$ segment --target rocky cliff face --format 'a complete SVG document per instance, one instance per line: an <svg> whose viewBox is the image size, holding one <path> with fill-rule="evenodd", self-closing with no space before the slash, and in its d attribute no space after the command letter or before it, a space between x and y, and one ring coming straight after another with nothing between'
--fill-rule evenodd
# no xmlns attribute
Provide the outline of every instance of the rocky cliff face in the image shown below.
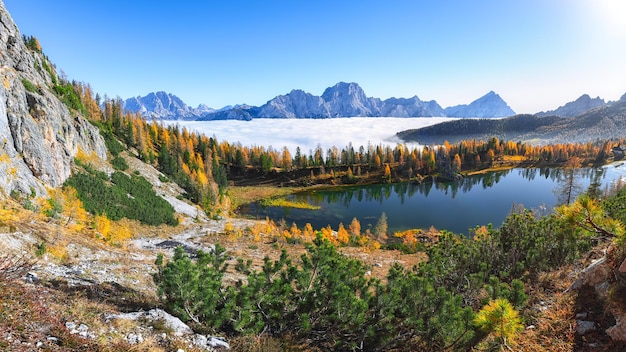
<svg viewBox="0 0 626 352"><path fill-rule="evenodd" d="M93 152L102 158L106 158L106 147L97 129L76 112L71 112L55 95L52 91L53 82L51 65L43 55L35 50L27 48L18 29L2 2L0 2L0 78L2 82L0 86L0 193L8 195L15 190L30 195L33 191L39 195L46 194L45 186L57 187L63 183L70 174L73 160L80 148L87 153Z"/></svg>

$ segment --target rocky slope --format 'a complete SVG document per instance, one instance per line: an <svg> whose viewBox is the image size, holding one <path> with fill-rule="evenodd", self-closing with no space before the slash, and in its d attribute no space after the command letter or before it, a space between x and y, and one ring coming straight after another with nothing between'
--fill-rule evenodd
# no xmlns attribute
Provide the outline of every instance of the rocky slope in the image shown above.
<svg viewBox="0 0 626 352"><path fill-rule="evenodd" d="M106 158L106 148L97 128L88 123L80 114L67 108L51 90L55 73L44 68L52 67L45 56L35 50L27 48L21 34L3 4L0 4L0 75L2 82L0 86L0 171L0 190L7 195L15 191L28 195L32 193L45 194L45 186L57 187L63 183L70 173L74 157L80 148L87 153L94 153L102 158Z"/></svg>

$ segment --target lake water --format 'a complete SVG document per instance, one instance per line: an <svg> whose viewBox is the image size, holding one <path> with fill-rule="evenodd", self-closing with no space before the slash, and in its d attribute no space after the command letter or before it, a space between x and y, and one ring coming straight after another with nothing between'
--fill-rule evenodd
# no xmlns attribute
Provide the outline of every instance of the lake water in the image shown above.
<svg viewBox="0 0 626 352"><path fill-rule="evenodd" d="M360 222L363 230L374 226L383 212L387 215L389 232L415 228L427 229L433 227L467 235L469 229L479 225L491 224L498 228L515 205L522 205L528 209L534 209L543 214L550 212L557 202L555 191L558 187L561 170L547 169L514 169L468 177L459 182L449 183L439 183L427 182L420 184L406 183L364 186L327 190L308 191L289 196L290 200L302 201L321 206L320 210L310 210L276 207L264 207L257 203L248 204L240 208L240 213L261 219L268 217L276 221L284 218L289 226L293 221L300 226L310 223L315 230L329 225L336 230L341 222L347 227L355 216ZM602 168L602 189L615 180L621 177L626 177L626 166L614 164ZM578 182L582 190L587 189L596 170L586 169L577 172Z"/></svg>
<svg viewBox="0 0 626 352"><path fill-rule="evenodd" d="M461 183L427 183L420 185L406 183L347 188L336 190L309 192L291 196L294 200L303 201L322 206L320 210L287 209L270 207L264 208L257 204L246 205L241 209L241 213L262 219L268 216L277 221L283 218L290 224L295 221L300 227L310 222L316 229L329 225L336 230L340 222L347 226L355 216L361 223L363 229L375 225L383 211L388 216L389 232L413 228L428 228L432 226L458 233L466 233L469 228L490 223L499 226L515 204L547 213L553 208L557 201L554 190L558 185L558 171L533 169L529 170L514 169L509 171L465 178ZM439 117L399 118L382 117L376 118L353 117L326 119L254 119L250 121L163 121L164 124L175 124L218 139L247 146L261 146L281 149L286 146L294 156L296 147L300 147L302 153L308 154L318 146L324 151L335 146L341 149L351 143L355 149L361 146L385 144L393 146L400 141L394 136L399 131L427 126L455 119ZM621 176L626 176L626 166L618 167L612 165L604 168L603 187ZM583 190L589 186L591 170L580 174L580 183Z"/></svg>

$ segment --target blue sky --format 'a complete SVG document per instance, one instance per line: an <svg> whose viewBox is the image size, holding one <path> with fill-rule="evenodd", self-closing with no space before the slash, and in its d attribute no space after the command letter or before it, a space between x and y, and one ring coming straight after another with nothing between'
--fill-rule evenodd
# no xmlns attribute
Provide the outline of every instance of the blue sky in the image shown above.
<svg viewBox="0 0 626 352"><path fill-rule="evenodd" d="M518 113L553 109L584 94L616 101L626 92L626 2L621 0L529 0L419 1L326 0L206 1L186 0L161 2L138 0L3 0L22 34L37 36L47 56L70 78L88 83L101 95L125 98L162 90L176 95L192 106L202 103L215 108L235 104L261 105L275 96L299 88L318 96L327 87L341 81L359 83L367 95L380 98L417 96L423 100L436 99L443 107L470 102L494 89Z"/></svg>

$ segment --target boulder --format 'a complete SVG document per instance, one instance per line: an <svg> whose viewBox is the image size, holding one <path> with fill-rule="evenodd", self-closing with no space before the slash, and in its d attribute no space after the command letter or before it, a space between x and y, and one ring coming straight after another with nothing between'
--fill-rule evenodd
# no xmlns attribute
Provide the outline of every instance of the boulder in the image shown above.
<svg viewBox="0 0 626 352"><path fill-rule="evenodd" d="M612 340L617 341L621 341L626 342L626 316L624 315L615 316L616 320L616 324L605 331L610 336Z"/></svg>

